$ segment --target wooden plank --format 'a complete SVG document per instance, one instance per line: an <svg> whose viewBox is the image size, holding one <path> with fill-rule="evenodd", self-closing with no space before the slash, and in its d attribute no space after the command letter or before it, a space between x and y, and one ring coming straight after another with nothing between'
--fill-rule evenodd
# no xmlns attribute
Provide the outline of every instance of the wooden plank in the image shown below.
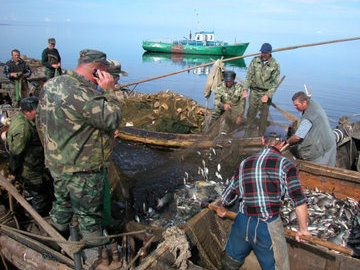
<svg viewBox="0 0 360 270"><path fill-rule="evenodd" d="M54 228L41 217L32 207L18 192L16 188L1 175L0 176L0 185L10 193L25 209L39 224L49 235L55 239L62 241L58 244L72 259L74 255L70 252L69 246L64 243L66 241L62 235Z"/></svg>
<svg viewBox="0 0 360 270"><path fill-rule="evenodd" d="M360 200L360 173L355 171L332 167L315 163L313 162L302 161L297 163L300 173L300 177L302 185L306 188L312 189L318 188L321 192L333 193L336 197L341 199L345 199L349 197L354 199L358 201Z"/></svg>

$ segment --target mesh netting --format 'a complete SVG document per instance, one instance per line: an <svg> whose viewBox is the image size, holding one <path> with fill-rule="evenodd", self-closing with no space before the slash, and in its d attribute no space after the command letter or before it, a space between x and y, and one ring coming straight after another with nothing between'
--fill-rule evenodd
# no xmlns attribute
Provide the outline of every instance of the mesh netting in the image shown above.
<svg viewBox="0 0 360 270"><path fill-rule="evenodd" d="M186 134L191 133L200 133L204 118L204 109L193 100L189 98L186 98L179 94L173 93L168 90L168 91L155 94L150 94L134 97L130 97L122 101L123 124L133 126L150 131L165 132Z"/></svg>

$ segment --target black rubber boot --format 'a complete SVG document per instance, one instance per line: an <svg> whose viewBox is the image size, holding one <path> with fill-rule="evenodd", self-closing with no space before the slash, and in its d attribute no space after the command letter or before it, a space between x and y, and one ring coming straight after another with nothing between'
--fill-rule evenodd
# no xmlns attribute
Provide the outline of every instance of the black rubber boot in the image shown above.
<svg viewBox="0 0 360 270"><path fill-rule="evenodd" d="M243 263L236 260L231 257L225 252L222 258L222 263L220 267L219 266L219 270L239 270L239 269Z"/></svg>

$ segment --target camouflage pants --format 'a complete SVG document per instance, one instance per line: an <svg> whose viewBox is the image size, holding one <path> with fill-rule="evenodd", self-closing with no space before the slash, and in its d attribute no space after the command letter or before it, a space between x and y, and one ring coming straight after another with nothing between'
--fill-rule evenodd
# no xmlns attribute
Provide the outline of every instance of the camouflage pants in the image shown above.
<svg viewBox="0 0 360 270"><path fill-rule="evenodd" d="M231 110L226 111L222 110L221 109L216 107L213 112L212 115L212 121L215 121L219 119L220 123L219 131L222 132L222 131L228 133L232 131L237 127L236 123L236 119L237 117L242 115L243 112L240 110L242 109L237 106L232 106Z"/></svg>
<svg viewBox="0 0 360 270"><path fill-rule="evenodd" d="M54 180L55 199L50 215L51 219L57 224L65 225L71 221L73 215L78 216L79 226L82 234L101 230L102 215L104 198L104 186L105 176L103 171L101 168L100 170L84 172L78 172L70 174L61 174L59 175L52 173Z"/></svg>
<svg viewBox="0 0 360 270"><path fill-rule="evenodd" d="M271 98L269 98L267 103L263 103L261 100L262 96L267 93L263 91L257 91L251 90L249 98L249 107L247 113L247 124L246 131L247 129L246 135L250 135L253 130L256 129L257 125L259 126L259 131L257 135L258 135L262 136L265 132L267 125L267 120L269 112L269 108L271 103ZM258 123L256 118L259 111L260 113L260 119Z"/></svg>
<svg viewBox="0 0 360 270"><path fill-rule="evenodd" d="M46 68L45 70L46 80L48 80L56 76L60 76L62 74L62 70L60 68L56 69L53 68L49 69L51 68Z"/></svg>

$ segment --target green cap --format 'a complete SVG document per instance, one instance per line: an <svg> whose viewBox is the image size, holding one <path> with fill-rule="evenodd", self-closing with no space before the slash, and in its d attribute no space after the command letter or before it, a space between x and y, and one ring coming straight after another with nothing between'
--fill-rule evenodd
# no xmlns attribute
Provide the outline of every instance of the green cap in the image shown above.
<svg viewBox="0 0 360 270"><path fill-rule="evenodd" d="M106 55L106 54L100 51L88 49L84 49L80 51L80 57L78 61L79 65L81 63L99 63L107 65L110 65L110 62L107 60Z"/></svg>
<svg viewBox="0 0 360 270"><path fill-rule="evenodd" d="M121 69L121 65L119 61L108 59L108 60L110 64L109 68L109 72L111 73L113 77L120 77L120 75L123 76L128 76L128 73L122 70Z"/></svg>
<svg viewBox="0 0 360 270"><path fill-rule="evenodd" d="M56 42L55 38L49 38L48 41L49 44L55 44Z"/></svg>

